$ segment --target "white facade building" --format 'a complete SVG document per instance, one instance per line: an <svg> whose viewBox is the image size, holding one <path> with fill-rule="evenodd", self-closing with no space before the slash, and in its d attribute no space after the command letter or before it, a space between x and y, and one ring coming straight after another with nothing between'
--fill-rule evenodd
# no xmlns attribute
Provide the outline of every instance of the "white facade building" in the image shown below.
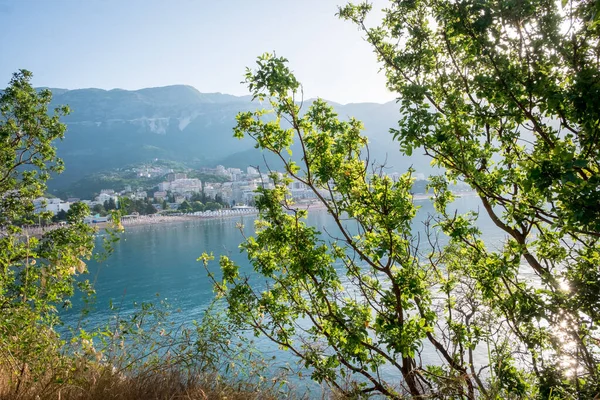
<svg viewBox="0 0 600 400"><path fill-rule="evenodd" d="M35 213L45 212L49 211L55 214L61 211L67 212L70 208L71 203L63 201L58 198L52 198L48 199L48 198L41 197L34 200L34 209Z"/></svg>
<svg viewBox="0 0 600 400"><path fill-rule="evenodd" d="M186 178L188 179L178 179L170 182L170 191L177 193L200 192L202 191L202 185L200 179L192 179Z"/></svg>
<svg viewBox="0 0 600 400"><path fill-rule="evenodd" d="M178 179L171 181L159 183L158 186L159 191L171 191L175 193L180 193L180 194L196 192L202 192L202 185L200 179L190 178L186 178L184 179Z"/></svg>

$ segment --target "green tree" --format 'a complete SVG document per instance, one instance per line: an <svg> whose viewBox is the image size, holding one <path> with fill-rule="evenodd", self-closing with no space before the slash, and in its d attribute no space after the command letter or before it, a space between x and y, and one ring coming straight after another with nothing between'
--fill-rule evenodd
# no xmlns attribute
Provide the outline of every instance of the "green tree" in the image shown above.
<svg viewBox="0 0 600 400"><path fill-rule="evenodd" d="M226 205L221 195L220 194L216 194L215 197L215 202L221 205Z"/></svg>
<svg viewBox="0 0 600 400"><path fill-rule="evenodd" d="M204 211L205 208L204 204L199 201L194 201L192 204L192 209L194 212L203 211Z"/></svg>
<svg viewBox="0 0 600 400"><path fill-rule="evenodd" d="M436 195L436 206L442 217L439 225L452 240L446 252L454 260L456 272L448 267L450 283L464 276L475 278L472 299L479 309L458 319L448 307L444 316L450 337L459 338L463 331L470 334L469 347L491 333L482 331L472 318L494 312L507 335L507 348L497 349L491 363L498 387L513 393L527 390L541 397L593 397L600 393L598 325L600 321L600 272L598 268L600 228L600 63L600 15L597 2L567 1L526 1L512 5L499 1L466 1L454 4L435 1L393 2L380 27L369 28L364 24L370 5L346 6L339 14L362 28L387 73L388 87L398 93L401 102L399 128L391 130L406 154L422 147L447 173L430 181ZM446 187L460 179L476 190L485 212L508 236L500 252L485 247L475 221L476 215L455 216L447 208L453 197ZM465 356L457 358L462 365L470 364ZM505 368L513 363L523 368Z"/></svg>
<svg viewBox="0 0 600 400"><path fill-rule="evenodd" d="M51 99L50 90L37 91L30 84L32 74L24 69L13 75L9 85L0 95L0 306L2 317L0 321L0 362L3 368L11 368L17 383L17 393L23 377L36 377L48 370L49 356L57 354L60 343L53 328L60 322L57 312L57 306L67 306L77 285L84 291L91 290L88 282L75 277L86 272L85 260L91 258L94 241L92 228L82 222L89 210L83 203L75 203L66 215L69 225L46 233L40 237L29 236L20 226L22 222L31 223L43 217L34 213L33 200L43 195L50 172L59 173L63 168L61 160L57 157L53 142L62 138L65 132L65 126L59 118L69 113L68 107L58 107L50 114L48 109Z"/></svg>
<svg viewBox="0 0 600 400"><path fill-rule="evenodd" d="M238 114L235 135L253 137L258 147L275 153L286 167L286 177L272 176L276 189L259 189L257 232L242 244L256 272L266 277L266 290L259 293L231 260L221 257L222 280L214 283L218 294L227 298L229 315L293 353L312 369L312 377L350 395L383 394L390 397L487 398L592 398L599 393L600 260L598 119L598 19L594 3L566 2L563 8L552 2L518 3L468 1L457 3L418 1L392 2L380 27L369 29L364 24L369 4L340 8L340 16L358 24L373 45L388 75L388 86L400 94L400 127L391 129L406 154L422 148L447 173L429 178L438 215L427 223L427 238L415 236L412 225L418 207L413 203L411 170L395 182L360 158L367 141L358 120L340 121L330 105L319 99L301 111L301 87L282 59L267 54L259 58L257 71L248 70L245 78L253 97L270 105L270 109ZM447 186L459 180L475 189L487 214L507 235L505 242L484 244L475 211L462 215L448 211L453 197ZM339 233L324 235L304 222L306 211L292 208L287 187L291 177L309 186L338 226ZM425 364L420 355L426 347L436 352L440 362ZM291 161L292 141L299 140L302 163ZM348 228L348 217L357 228ZM446 244L436 238L446 236Z"/></svg>
<svg viewBox="0 0 600 400"><path fill-rule="evenodd" d="M208 201L205 205L204 209L207 211L212 211L219 210L223 207L222 206L220 203Z"/></svg>
<svg viewBox="0 0 600 400"><path fill-rule="evenodd" d="M145 215L149 215L154 214L158 211L156 209L152 204L152 203L147 200L144 203L143 210L143 214Z"/></svg>
<svg viewBox="0 0 600 400"><path fill-rule="evenodd" d="M117 205L114 199L114 198L111 197L110 199L105 201L104 204L104 209L107 211L115 210L117 209Z"/></svg>
<svg viewBox="0 0 600 400"><path fill-rule="evenodd" d="M196 201L200 201L201 203L202 197L202 193L196 192L194 192L189 200L194 202Z"/></svg>
<svg viewBox="0 0 600 400"><path fill-rule="evenodd" d="M92 209L92 212L96 214L105 215L106 213L106 211L102 204L95 204Z"/></svg>
<svg viewBox="0 0 600 400"><path fill-rule="evenodd" d="M53 222L64 221L67 219L67 212L61 209L52 217L52 220Z"/></svg>
<svg viewBox="0 0 600 400"><path fill-rule="evenodd" d="M193 209L187 200L185 200L179 205L178 210L179 210L183 212L189 212Z"/></svg>

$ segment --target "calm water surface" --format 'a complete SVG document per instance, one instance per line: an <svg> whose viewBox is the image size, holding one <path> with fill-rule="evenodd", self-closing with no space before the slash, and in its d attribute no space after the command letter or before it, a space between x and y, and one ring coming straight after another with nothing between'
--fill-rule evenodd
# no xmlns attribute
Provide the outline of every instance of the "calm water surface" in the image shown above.
<svg viewBox="0 0 600 400"><path fill-rule="evenodd" d="M133 227L129 227L116 244L113 254L102 264L90 263L90 280L95 282L97 299L87 319L90 326L105 324L114 312L109 309L110 302L117 306L121 315L132 312L134 302L155 302L159 299L165 299L173 308L181 311L171 315L175 323L185 323L202 318L202 313L213 300L212 285L202 264L196 260L203 252L214 253L216 259L221 255L227 255L248 273L252 271L245 254L240 252L238 247L243 238L237 224L244 224L244 231L248 236L253 233L253 215L233 218L190 221ZM337 231L332 220L324 210L309 212L308 224L333 232ZM478 219L486 241L490 242L504 237L483 212ZM430 200L417 201L421 207L413 227L414 232L424 232L422 221L434 212ZM458 211L477 210L484 212L478 198L466 195L455 202ZM75 301L75 306L63 314L66 326L77 326L81 313L81 304ZM260 347L277 352L276 347L266 342L259 342ZM218 263L214 261L212 267L218 278Z"/></svg>

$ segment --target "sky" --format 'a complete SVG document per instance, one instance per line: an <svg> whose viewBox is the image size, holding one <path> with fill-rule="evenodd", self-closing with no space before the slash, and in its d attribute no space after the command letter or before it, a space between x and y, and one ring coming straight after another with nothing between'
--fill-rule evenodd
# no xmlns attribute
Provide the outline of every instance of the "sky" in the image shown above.
<svg viewBox="0 0 600 400"><path fill-rule="evenodd" d="M337 6L344 4L343 0L0 0L0 88L7 84L13 72L23 68L33 71L33 85L72 89L95 87L105 89L119 88L128 90L177 84L189 84L202 92L218 92L240 95L248 94L245 85L241 84L246 67L253 65L257 56L265 52L274 52L289 59L291 68L303 85L305 97L319 97L342 104L360 102L386 102L396 97L385 88L385 78L368 43L364 41L362 33L352 24L336 18ZM385 4L384 0L375 0L375 7L381 9Z"/></svg>

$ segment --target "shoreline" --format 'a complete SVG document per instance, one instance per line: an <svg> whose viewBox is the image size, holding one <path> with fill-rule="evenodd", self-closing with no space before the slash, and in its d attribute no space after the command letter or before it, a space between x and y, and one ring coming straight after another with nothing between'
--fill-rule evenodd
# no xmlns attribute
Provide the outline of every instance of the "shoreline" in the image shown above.
<svg viewBox="0 0 600 400"><path fill-rule="evenodd" d="M243 216L257 215L259 211L255 208L250 209L236 210L228 209L177 215L160 215L156 214L121 218L121 225L124 227L130 227L171 223L200 220L223 218L229 218ZM301 201L291 205L291 209L298 209L319 211L328 209L325 205L319 201ZM63 226L59 224L54 224L42 227L32 227L23 229L22 234L28 236L40 236L45 233ZM99 229L97 230L108 228L112 226L112 222L98 222L88 224ZM413 194L413 201L423 201L431 198L432 194ZM457 198L475 195L475 192L455 192Z"/></svg>
<svg viewBox="0 0 600 400"><path fill-rule="evenodd" d="M199 220L203 220L223 218L230 218L244 216L257 215L258 211L256 209L246 210L228 210L223 210L207 212L202 212L194 214L172 215L146 215L121 219L121 225L124 227L130 227L152 225ZM40 236L47 232L60 228L65 225L55 224L49 226L24 228L22 234L28 236ZM98 222L96 223L87 224L100 230L113 227L112 222Z"/></svg>
<svg viewBox="0 0 600 400"><path fill-rule="evenodd" d="M124 227L128 227L152 225L168 223L172 223L189 221L215 219L222 218L230 218L242 216L256 215L258 212L256 209L240 211L227 209L228 210L223 210L208 212L203 212L179 215L148 215L131 218L121 218L121 225ZM110 222L93 223L93 225L101 229L104 229L111 226Z"/></svg>

